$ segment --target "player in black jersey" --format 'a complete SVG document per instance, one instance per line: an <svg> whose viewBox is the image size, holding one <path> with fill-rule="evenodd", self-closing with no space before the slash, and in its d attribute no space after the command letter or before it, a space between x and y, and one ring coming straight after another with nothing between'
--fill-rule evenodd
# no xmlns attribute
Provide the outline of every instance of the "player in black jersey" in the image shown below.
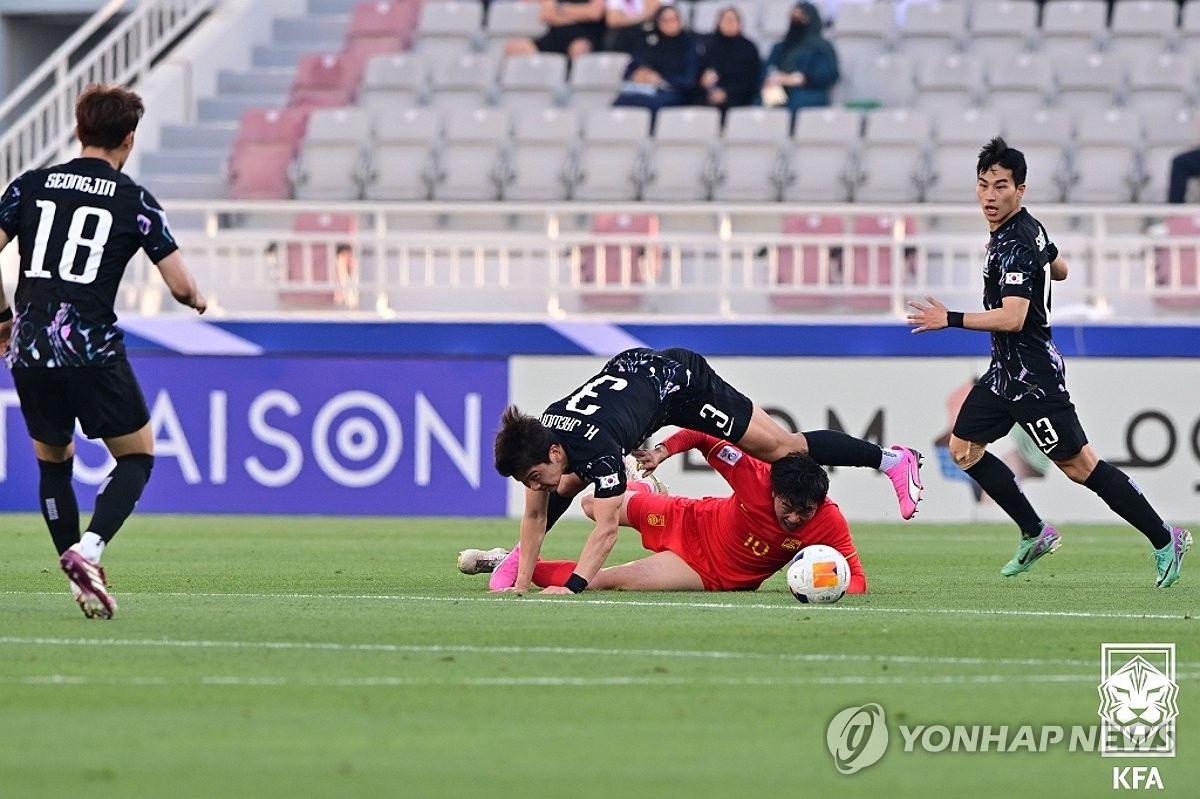
<svg viewBox="0 0 1200 799"><path fill-rule="evenodd" d="M927 304L913 301L908 319L916 333L955 327L991 332L991 364L962 404L948 445L955 460L1019 526L1022 537L1015 555L1000 571L1009 577L1029 570L1039 558L1058 549L1060 535L1037 514L1021 490L1011 469L985 449L1017 424L1070 479L1091 489L1116 513L1144 534L1155 549L1158 587L1168 587L1178 580L1183 559L1192 542L1189 531L1165 523L1125 472L1100 459L1089 444L1066 387L1064 362L1052 339L1050 323L1051 281L1066 279L1069 267L1039 222L1021 206L1027 170L1024 154L995 137L981 150L977 165L977 197L991 232L984 272L984 312L954 312L932 297L926 297Z"/></svg>
<svg viewBox="0 0 1200 799"><path fill-rule="evenodd" d="M157 266L175 299L203 314L207 302L184 263L161 207L149 193L120 171L133 148L135 131L145 109L138 95L120 86L91 86L79 95L76 105L76 134L82 146L80 157L52 167L27 171L11 183L0 199L0 249L19 238L20 272L11 308L0 285L0 348L6 355L40 469L40 506L76 600L88 618L111 618L116 606L99 563L103 549L130 515L150 475L153 464L153 438L146 401L129 364L114 310L118 287L128 262L141 248ZM88 438L101 438L117 463L98 490L91 522L82 537L72 478L76 419Z"/></svg>
<svg viewBox="0 0 1200 799"><path fill-rule="evenodd" d="M679 347L657 351L639 347L615 355L599 373L567 397L549 406L539 419L521 414L514 405L505 410L495 444L495 462L498 473L515 478L527 488L519 544L509 555L520 559L513 590L527 591L545 534L578 494L589 485L594 486L595 527L578 561L578 568L566 587L548 588L543 593L580 592L598 572L615 544L626 479L623 459L660 428L670 425L705 433L737 444L744 451L770 464L792 452L807 452L822 465L857 466L880 469L892 480L905 520L914 516L921 493L920 454L903 446L887 449L834 430L789 433L752 401L725 382L699 354Z"/></svg>

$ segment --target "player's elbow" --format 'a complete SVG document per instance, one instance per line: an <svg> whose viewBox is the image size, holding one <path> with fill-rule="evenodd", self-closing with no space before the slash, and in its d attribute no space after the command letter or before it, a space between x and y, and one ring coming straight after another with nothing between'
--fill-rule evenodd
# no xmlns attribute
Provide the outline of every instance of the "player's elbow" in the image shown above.
<svg viewBox="0 0 1200 799"><path fill-rule="evenodd" d="M581 500L581 508L584 514L590 519L594 521L596 517L594 509L595 503L595 497L588 495Z"/></svg>

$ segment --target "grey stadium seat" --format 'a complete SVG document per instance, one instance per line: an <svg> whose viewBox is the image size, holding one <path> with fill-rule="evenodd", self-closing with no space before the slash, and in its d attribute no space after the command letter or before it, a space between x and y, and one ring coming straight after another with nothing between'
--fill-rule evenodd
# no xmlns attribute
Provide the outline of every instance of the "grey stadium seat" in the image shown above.
<svg viewBox="0 0 1200 799"><path fill-rule="evenodd" d="M1009 111L1019 114L1043 107L1053 91L1053 71L1050 60L1041 53L1021 53L1014 58L1006 55L989 56L986 63L987 91L985 106L1003 112Z"/></svg>
<svg viewBox="0 0 1200 799"><path fill-rule="evenodd" d="M569 102L572 107L583 110L611 106L620 89L625 71L631 59L628 54L612 52L595 52L582 55L574 60L568 82L570 93Z"/></svg>
<svg viewBox="0 0 1200 799"><path fill-rule="evenodd" d="M995 111L983 109L948 109L937 113L934 118L935 144L931 149L924 196L925 202L952 203L970 201L976 177L974 171L980 149L992 138L1003 133L1000 115Z"/></svg>
<svg viewBox="0 0 1200 799"><path fill-rule="evenodd" d="M759 27L759 4L753 0L699 0L692 5L692 12L689 29L700 35L706 35L715 31L720 12L732 5L739 11L742 18L743 34L752 39L757 36Z"/></svg>
<svg viewBox="0 0 1200 799"><path fill-rule="evenodd" d="M573 198L577 200L638 200L644 177L644 154L650 130L651 118L649 109L630 107L611 107L587 110L582 130L581 150L577 159Z"/></svg>
<svg viewBox="0 0 1200 799"><path fill-rule="evenodd" d="M421 8L414 37L413 49L424 54L438 57L451 56L474 50L480 38L483 25L483 4L472 0L440 0L436 2L425 2Z"/></svg>
<svg viewBox="0 0 1200 799"><path fill-rule="evenodd" d="M864 131L858 161L854 199L858 202L915 202L920 200L927 175L927 157L932 128L929 112L918 109L878 109L866 113Z"/></svg>
<svg viewBox="0 0 1200 799"><path fill-rule="evenodd" d="M1178 32L1179 36L1178 50L1182 53L1195 53L1200 46L1200 0L1187 0L1182 7Z"/></svg>
<svg viewBox="0 0 1200 799"><path fill-rule="evenodd" d="M711 107L684 106L665 108L658 111L653 142L648 154L647 177L643 190L644 199L652 201L699 201L709 199L713 179L715 145L720 127L720 111Z"/></svg>
<svg viewBox="0 0 1200 799"><path fill-rule="evenodd" d="M1147 112L1151 111L1180 109L1189 106L1194 89L1193 62L1189 57L1181 53L1163 53L1133 57L1128 60L1127 90L1124 100L1124 106Z"/></svg>
<svg viewBox="0 0 1200 799"><path fill-rule="evenodd" d="M378 54L367 62L357 101L359 105L369 109L402 108L423 104L428 87L428 64L424 56L410 52Z"/></svg>
<svg viewBox="0 0 1200 799"><path fill-rule="evenodd" d="M787 175L783 199L787 201L812 202L847 202L850 198L850 189L853 178L862 121L862 113L849 109L830 107L802 109L796 114L795 131L789 144Z"/></svg>
<svg viewBox="0 0 1200 799"><path fill-rule="evenodd" d="M546 27L540 20L540 3L514 0L499 1L488 4L485 48L486 52L497 54L502 53L507 41L514 38L537 38L545 32Z"/></svg>
<svg viewBox="0 0 1200 799"><path fill-rule="evenodd" d="M919 61L914 79L919 90L915 93L914 106L933 111L971 108L981 104L986 94L983 65L978 57L967 53L949 53L941 56L935 55L923 58Z"/></svg>
<svg viewBox="0 0 1200 799"><path fill-rule="evenodd" d="M1114 106L1123 92L1125 80L1123 63L1116 57L1098 53L1089 53L1084 55L1070 54L1054 58L1055 84L1054 106L1074 112L1106 109Z"/></svg>
<svg viewBox="0 0 1200 799"><path fill-rule="evenodd" d="M506 174L504 154L509 134L510 121L506 110L494 108L455 109L445 113L443 139L438 155L437 179L433 186L433 200L483 201L499 199L501 185Z"/></svg>
<svg viewBox="0 0 1200 799"><path fill-rule="evenodd" d="M425 108L394 108L374 111L374 143L371 149L364 195L367 199L378 201L423 200L429 198L434 173L436 150L441 137L442 127L440 115L436 110Z"/></svg>
<svg viewBox="0 0 1200 799"><path fill-rule="evenodd" d="M498 57L489 54L477 53L462 53L456 56L437 60L433 66L431 76L431 90L429 104L442 110L459 109L470 109L491 104L495 94Z"/></svg>
<svg viewBox="0 0 1200 799"><path fill-rule="evenodd" d="M1174 0L1137 0L1133 2L1126 1L1113 3L1109 36L1105 51L1126 58L1160 54L1166 52L1173 44L1178 35L1179 4Z"/></svg>
<svg viewBox="0 0 1200 799"><path fill-rule="evenodd" d="M1140 202L1162 203L1166 201L1169 172L1171 159L1181 151L1196 148L1197 132L1200 128L1200 117L1189 109L1159 110L1143 112L1145 137L1142 164L1142 183L1138 196Z"/></svg>
<svg viewBox="0 0 1200 799"><path fill-rule="evenodd" d="M1104 39L1107 27L1108 5L1107 0L1047 0L1043 7L1040 32L1040 50L1057 56L1071 53L1080 54L1097 51Z"/></svg>
<svg viewBox="0 0 1200 799"><path fill-rule="evenodd" d="M937 0L933 2L917 3L906 8L904 23L898 32L898 46L902 51L923 57L961 51L966 35L967 7L963 0Z"/></svg>
<svg viewBox="0 0 1200 799"><path fill-rule="evenodd" d="M307 128L294 169L294 197L300 200L356 200L361 198L366 151L371 139L372 122L368 110L355 108L315 109L310 114Z"/></svg>
<svg viewBox="0 0 1200 799"><path fill-rule="evenodd" d="M1137 113L1126 109L1108 109L1081 113L1076 119L1076 134L1071 163L1071 179L1067 186L1065 201L1072 203L1133 203L1141 179L1139 157L1140 151L1141 127Z"/></svg>
<svg viewBox="0 0 1200 799"><path fill-rule="evenodd" d="M843 103L870 104L894 108L908 107L912 104L914 92L914 66L912 57L903 53L886 52L870 54L856 60L845 68L849 71L847 83L842 89L841 99Z"/></svg>
<svg viewBox="0 0 1200 799"><path fill-rule="evenodd" d="M498 91L498 102L506 108L542 108L558 104L564 93L568 65L566 56L558 53L537 53L532 55L510 56L502 62Z"/></svg>
<svg viewBox="0 0 1200 799"><path fill-rule="evenodd" d="M507 163L508 179L503 189L503 199L521 201L550 201L567 200L570 196L572 176L571 168L580 125L578 112L572 109L546 107L541 109L524 109L515 112L514 132Z"/></svg>
<svg viewBox="0 0 1200 799"><path fill-rule="evenodd" d="M894 13L889 3L848 4L844 3L839 6L835 22L828 32L841 61L845 63L853 63L864 57L891 50L895 37Z"/></svg>
<svg viewBox="0 0 1200 799"><path fill-rule="evenodd" d="M1009 145L1025 153L1028 167L1027 186L1023 199L1029 203L1061 203L1070 172L1070 165L1068 157L1069 147L1074 135L1073 123L1069 113L1061 110L1042 109L1031 113L1006 115L1006 140Z"/></svg>
<svg viewBox="0 0 1200 799"><path fill-rule="evenodd" d="M968 25L970 39L966 47L967 51L984 58L996 55L1011 58L1018 53L1029 51L1036 38L1039 10L1037 0L1000 0L996 2L976 3Z"/></svg>
<svg viewBox="0 0 1200 799"><path fill-rule="evenodd" d="M731 109L727 112L713 199L719 201L775 201L780 199L784 175L784 148L788 140L791 116L787 108L745 107Z"/></svg>

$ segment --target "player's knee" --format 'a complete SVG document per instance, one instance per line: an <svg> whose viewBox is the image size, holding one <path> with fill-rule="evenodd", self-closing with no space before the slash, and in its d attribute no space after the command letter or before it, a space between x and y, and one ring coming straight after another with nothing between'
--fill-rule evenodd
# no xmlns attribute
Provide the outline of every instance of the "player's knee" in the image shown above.
<svg viewBox="0 0 1200 799"><path fill-rule="evenodd" d="M155 456L147 454L134 454L130 455L126 455L116 458L118 465L125 465L136 470L141 473L145 481L149 480L154 464Z"/></svg>
<svg viewBox="0 0 1200 799"><path fill-rule="evenodd" d="M954 461L959 468L965 472L977 464L983 456L985 449L972 446L967 446L960 448L951 447L951 455Z"/></svg>

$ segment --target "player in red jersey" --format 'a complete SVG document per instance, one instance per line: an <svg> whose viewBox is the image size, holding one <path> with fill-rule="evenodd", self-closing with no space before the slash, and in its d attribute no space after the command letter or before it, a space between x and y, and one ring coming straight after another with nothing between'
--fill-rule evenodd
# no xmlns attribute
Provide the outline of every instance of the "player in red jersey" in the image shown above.
<svg viewBox="0 0 1200 799"><path fill-rule="evenodd" d="M672 455L691 449L699 450L735 491L732 496L696 499L658 494L649 480L631 481L622 506L620 524L639 530L644 547L655 554L624 564L601 569L588 588L655 591L711 591L752 590L788 563L801 548L814 544L831 545L847 557L852 575L847 593L865 593L867 581L846 521L836 503L828 498L828 477L823 468L805 454L791 454L771 465L752 457L726 441L699 432L683 430L651 449L633 453L647 474ZM574 571L575 561L537 561L532 582L539 587L562 586ZM480 553L476 571L486 571L489 558L495 569L492 582L503 585L507 580L501 570L514 568L518 559ZM591 516L594 499L588 495L582 502L583 511Z"/></svg>

